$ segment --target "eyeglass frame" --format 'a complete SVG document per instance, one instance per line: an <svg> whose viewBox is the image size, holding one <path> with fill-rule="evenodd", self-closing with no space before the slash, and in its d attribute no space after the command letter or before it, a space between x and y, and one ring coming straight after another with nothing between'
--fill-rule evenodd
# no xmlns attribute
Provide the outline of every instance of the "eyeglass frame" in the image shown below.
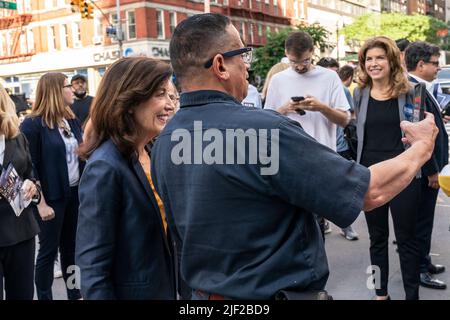
<svg viewBox="0 0 450 320"><path fill-rule="evenodd" d="M63 89L68 88L69 88L73 89L73 85L71 84L67 84L69 85L65 85L64 84Z"/></svg>
<svg viewBox="0 0 450 320"><path fill-rule="evenodd" d="M241 55L243 59L244 59L244 63L249 64L250 64L253 58L253 52L252 54L253 48L251 47L243 47L245 48L241 48L229 51L222 53L217 53L223 56L225 58L230 58L239 55ZM208 69L212 66L215 55L214 57L210 59L204 64L204 68ZM250 57L249 62L246 62L244 56L242 56L245 53L249 53Z"/></svg>
<svg viewBox="0 0 450 320"><path fill-rule="evenodd" d="M439 67L440 65L439 61L427 61L425 62L424 60L424 63L428 63L432 64L436 67Z"/></svg>
<svg viewBox="0 0 450 320"><path fill-rule="evenodd" d="M305 59L299 62L295 62L291 60L289 60L289 64L292 66L299 66L297 65L307 66L313 64L314 61L313 58L309 58ZM306 61L308 62L305 62Z"/></svg>

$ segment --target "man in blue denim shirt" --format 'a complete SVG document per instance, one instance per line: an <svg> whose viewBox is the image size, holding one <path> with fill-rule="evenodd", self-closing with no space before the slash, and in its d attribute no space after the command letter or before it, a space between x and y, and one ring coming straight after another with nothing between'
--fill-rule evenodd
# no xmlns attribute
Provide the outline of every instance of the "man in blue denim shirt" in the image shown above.
<svg viewBox="0 0 450 320"><path fill-rule="evenodd" d="M289 288L299 291L324 288L329 272L323 243L318 226L311 212L316 212L341 227L349 226L362 210L382 205L406 186L426 159L430 156L436 130L429 118L418 124L404 123L402 127L412 146L396 158L367 169L344 159L306 134L298 123L272 111L244 107L240 103L247 93L247 72L250 62L249 49L244 48L238 32L227 17L217 14L199 14L182 21L175 30L170 45L171 62L183 90L180 110L162 132L152 149L152 178L165 206L170 233L177 246L181 278L194 290L194 298L213 299L271 299L279 290Z"/></svg>

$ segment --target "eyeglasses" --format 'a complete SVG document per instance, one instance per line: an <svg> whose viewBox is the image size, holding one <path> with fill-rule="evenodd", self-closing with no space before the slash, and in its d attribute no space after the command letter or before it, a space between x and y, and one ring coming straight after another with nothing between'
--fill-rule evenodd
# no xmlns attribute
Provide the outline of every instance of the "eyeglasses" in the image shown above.
<svg viewBox="0 0 450 320"><path fill-rule="evenodd" d="M64 85L63 88L68 88L73 89L73 88L72 84L67 84L69 85Z"/></svg>
<svg viewBox="0 0 450 320"><path fill-rule="evenodd" d="M253 48L249 47L245 47L243 48L238 49L230 51L229 51L222 53L218 53L221 55L225 58L229 58L240 54L245 64L251 64L253 56L252 53ZM204 67L207 69L211 67L213 62L214 57L213 57L204 64Z"/></svg>
<svg viewBox="0 0 450 320"><path fill-rule="evenodd" d="M424 63L429 63L434 65L435 67L439 67L439 61L428 61Z"/></svg>
<svg viewBox="0 0 450 320"><path fill-rule="evenodd" d="M178 99L180 99L178 95L173 94L169 94L169 97L172 102L176 102L180 100Z"/></svg>
<svg viewBox="0 0 450 320"><path fill-rule="evenodd" d="M307 58L309 59L305 59L301 61L295 61L289 60L289 63L293 66L301 65L306 66L311 65L313 61L312 58Z"/></svg>

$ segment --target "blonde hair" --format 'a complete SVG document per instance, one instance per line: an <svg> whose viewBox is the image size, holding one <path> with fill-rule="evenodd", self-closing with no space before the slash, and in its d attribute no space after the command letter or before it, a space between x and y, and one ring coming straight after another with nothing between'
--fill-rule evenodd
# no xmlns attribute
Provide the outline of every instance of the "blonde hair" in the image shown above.
<svg viewBox="0 0 450 320"><path fill-rule="evenodd" d="M6 139L10 139L16 137L19 132L19 120L16 114L16 108L14 103L0 82L0 134L4 134Z"/></svg>
<svg viewBox="0 0 450 320"><path fill-rule="evenodd" d="M70 107L64 102L63 91L64 81L68 77L61 73L45 73L39 80L37 85L35 102L30 116L33 117L41 116L42 118L43 124L52 129L56 126L64 119L74 119L75 116Z"/></svg>
<svg viewBox="0 0 450 320"><path fill-rule="evenodd" d="M358 78L359 87L363 88L367 87L372 88L373 85L372 80L366 71L365 64L367 51L374 48L378 48L382 49L386 52L386 56L390 66L390 73L388 93L390 97L395 98L408 92L411 87L407 78L400 56L400 51L394 41L388 37L381 36L368 39L359 51L358 60L359 63Z"/></svg>
<svg viewBox="0 0 450 320"><path fill-rule="evenodd" d="M267 74L266 78L262 91L262 98L265 99L267 94L269 84L273 75L282 71L283 71L289 67L289 65L285 63L281 62L280 62L271 67L271 68Z"/></svg>

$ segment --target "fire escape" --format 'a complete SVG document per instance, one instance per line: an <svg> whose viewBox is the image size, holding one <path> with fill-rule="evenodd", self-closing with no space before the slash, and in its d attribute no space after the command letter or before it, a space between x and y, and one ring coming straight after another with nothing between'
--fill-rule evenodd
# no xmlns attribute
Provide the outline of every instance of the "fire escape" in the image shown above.
<svg viewBox="0 0 450 320"><path fill-rule="evenodd" d="M269 13L269 4L262 0L251 7L249 0L228 0L228 16L238 16L246 18L253 19L266 22L270 22L285 25L290 25L291 23L289 18L280 16L274 13Z"/></svg>
<svg viewBox="0 0 450 320"><path fill-rule="evenodd" d="M2 45L0 53L0 64L25 61L30 57L35 54L34 48L29 48L26 27L32 20L32 14L24 12L25 5L24 0L0 0L0 41ZM20 1L22 6L18 6L17 1Z"/></svg>

